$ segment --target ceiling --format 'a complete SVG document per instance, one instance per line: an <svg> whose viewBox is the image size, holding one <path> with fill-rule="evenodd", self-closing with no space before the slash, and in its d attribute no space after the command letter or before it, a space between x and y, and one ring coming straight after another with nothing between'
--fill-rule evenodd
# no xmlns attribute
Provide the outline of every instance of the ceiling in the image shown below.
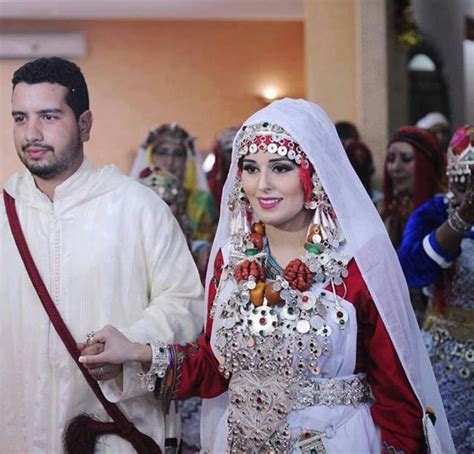
<svg viewBox="0 0 474 454"><path fill-rule="evenodd" d="M155 19L204 20L303 20L303 0L97 0L93 1L87 0L0 0L0 19Z"/></svg>

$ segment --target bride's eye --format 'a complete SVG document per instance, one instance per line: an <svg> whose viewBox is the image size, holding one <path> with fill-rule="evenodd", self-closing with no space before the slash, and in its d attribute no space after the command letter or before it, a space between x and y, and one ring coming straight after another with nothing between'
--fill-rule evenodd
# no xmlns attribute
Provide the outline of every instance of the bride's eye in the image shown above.
<svg viewBox="0 0 474 454"><path fill-rule="evenodd" d="M275 164L272 168L272 171L275 173L286 173L295 169L295 166L289 163L288 164L282 163L277 163L279 164Z"/></svg>
<svg viewBox="0 0 474 454"><path fill-rule="evenodd" d="M244 171L250 174L252 174L258 172L259 169L258 168L255 164L251 163L244 163L242 168L243 170Z"/></svg>

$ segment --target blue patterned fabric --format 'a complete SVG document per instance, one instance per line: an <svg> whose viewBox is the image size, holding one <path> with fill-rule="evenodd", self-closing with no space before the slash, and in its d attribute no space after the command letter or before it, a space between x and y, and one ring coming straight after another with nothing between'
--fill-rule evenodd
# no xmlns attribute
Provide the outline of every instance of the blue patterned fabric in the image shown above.
<svg viewBox="0 0 474 454"><path fill-rule="evenodd" d="M448 202L444 196L436 196L417 209L411 216L407 224L399 253L400 261L409 286L418 287L444 282L444 293L445 317L439 317L437 313L429 316L423 335L438 383L455 445L458 454L474 453L474 342L472 332L466 336L473 319L474 301L474 231L469 232L461 242L461 252L457 257L451 256L442 249L436 240L435 230L447 220ZM465 324L462 318L450 319L451 309L466 315Z"/></svg>

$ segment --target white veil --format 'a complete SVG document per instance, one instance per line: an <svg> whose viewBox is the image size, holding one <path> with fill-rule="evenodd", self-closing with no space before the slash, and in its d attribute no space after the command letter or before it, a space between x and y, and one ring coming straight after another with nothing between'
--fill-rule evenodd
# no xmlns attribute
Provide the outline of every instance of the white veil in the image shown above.
<svg viewBox="0 0 474 454"><path fill-rule="evenodd" d="M435 428L442 447L433 449L437 441L427 417L424 424L433 452L455 453L445 413L430 362L411 306L407 285L397 257L378 213L351 166L332 122L319 106L304 100L285 99L274 102L251 116L243 125L247 125L265 121L282 126L302 148L316 170L335 211L347 241L389 334L411 385L424 412L428 406L433 408L437 417ZM214 261L217 253L229 241L230 213L226 206L237 173L237 152L234 141L231 167L223 191L220 220L212 248L207 277L212 276ZM225 408L226 395L204 401L201 427L203 448L209 448L210 432L217 428L217 420ZM206 299L209 292L206 285Z"/></svg>

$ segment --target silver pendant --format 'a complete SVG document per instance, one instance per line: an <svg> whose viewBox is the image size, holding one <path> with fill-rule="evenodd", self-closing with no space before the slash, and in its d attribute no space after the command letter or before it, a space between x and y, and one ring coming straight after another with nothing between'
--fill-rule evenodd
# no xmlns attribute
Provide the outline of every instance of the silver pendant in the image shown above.
<svg viewBox="0 0 474 454"><path fill-rule="evenodd" d="M296 329L299 333L304 334L309 332L311 328L309 321L305 320L299 320L296 325Z"/></svg>
<svg viewBox="0 0 474 454"><path fill-rule="evenodd" d="M331 317L334 322L338 325L340 329L345 329L348 319L349 318L348 313L345 309L340 306L336 306L332 311L331 313Z"/></svg>
<svg viewBox="0 0 474 454"><path fill-rule="evenodd" d="M268 335L274 331L278 323L278 319L276 314L274 310L267 306L260 306L260 307L253 309L251 314L248 319L251 320L250 329L254 334L258 334L262 336Z"/></svg>

